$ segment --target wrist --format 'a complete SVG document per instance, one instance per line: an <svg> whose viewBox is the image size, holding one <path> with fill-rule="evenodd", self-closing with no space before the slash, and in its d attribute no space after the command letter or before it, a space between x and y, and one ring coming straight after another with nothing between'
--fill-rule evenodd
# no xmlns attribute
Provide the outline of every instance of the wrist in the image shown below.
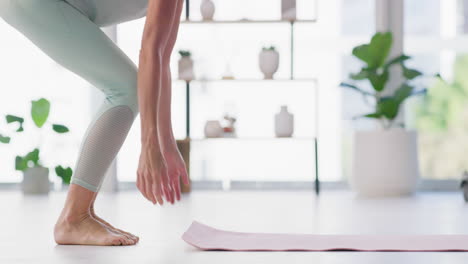
<svg viewBox="0 0 468 264"><path fill-rule="evenodd" d="M160 137L159 143L160 141L160 147L162 151L163 152L165 153L172 152L177 149L177 143L175 139L172 135L170 136L168 136Z"/></svg>
<svg viewBox="0 0 468 264"><path fill-rule="evenodd" d="M144 131L146 132L142 132L141 140L141 144L142 146L149 145L159 145L159 139L157 135L157 133L149 131Z"/></svg>

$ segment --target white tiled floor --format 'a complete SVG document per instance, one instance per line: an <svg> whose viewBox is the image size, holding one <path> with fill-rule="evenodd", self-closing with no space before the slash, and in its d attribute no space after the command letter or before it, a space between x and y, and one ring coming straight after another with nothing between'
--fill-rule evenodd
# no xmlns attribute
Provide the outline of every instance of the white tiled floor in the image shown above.
<svg viewBox="0 0 468 264"><path fill-rule="evenodd" d="M399 233L404 234L468 234L468 206L463 201L460 193L423 193L410 198L375 200L356 199L350 192L326 192L317 199L309 192L196 192L184 197L183 202L174 206L154 207L135 192L125 192L114 195L101 195L97 205L97 212L115 225L140 235L141 241L137 246L127 247L107 247L57 246L52 239L52 229L65 197L65 193L53 193L47 197L24 197L18 192L0 192L0 264L33 263L63 264L72 263L201 263L205 264L254 263L344 263L348 264L423 263L466 263L468 253L412 253L380 252L374 253L352 252L278 252L274 253L260 252L201 252L185 244L180 237L193 219L221 228L249 232L283 232L345 234Z"/></svg>

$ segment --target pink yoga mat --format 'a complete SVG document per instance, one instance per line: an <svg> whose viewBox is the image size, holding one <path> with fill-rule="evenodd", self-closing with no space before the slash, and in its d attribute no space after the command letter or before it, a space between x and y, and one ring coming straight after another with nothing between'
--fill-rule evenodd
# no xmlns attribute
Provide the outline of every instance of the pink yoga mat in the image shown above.
<svg viewBox="0 0 468 264"><path fill-rule="evenodd" d="M302 234L283 234L249 233L234 232L219 230L195 221L183 235L183 240L195 247L202 250L254 251L320 251L343 250L366 251L468 251L468 235L324 235Z"/></svg>

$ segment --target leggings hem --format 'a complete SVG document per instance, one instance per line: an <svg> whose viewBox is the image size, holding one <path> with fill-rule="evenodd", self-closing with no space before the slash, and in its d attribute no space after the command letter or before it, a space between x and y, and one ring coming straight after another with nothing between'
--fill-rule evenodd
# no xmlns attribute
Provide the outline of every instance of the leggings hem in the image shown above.
<svg viewBox="0 0 468 264"><path fill-rule="evenodd" d="M97 187L82 180L75 178L73 178L71 182L71 184L75 184L85 188L93 192L97 192L99 191L99 187Z"/></svg>

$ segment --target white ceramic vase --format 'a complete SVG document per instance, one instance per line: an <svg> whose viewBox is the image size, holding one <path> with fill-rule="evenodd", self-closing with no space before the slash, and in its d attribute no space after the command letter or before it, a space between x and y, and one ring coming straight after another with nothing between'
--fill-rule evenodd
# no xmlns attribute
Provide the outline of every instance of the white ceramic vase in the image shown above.
<svg viewBox="0 0 468 264"><path fill-rule="evenodd" d="M205 21L209 21L213 20L213 18L215 11L215 6L212 0L203 0L200 7L200 11L202 16L202 19Z"/></svg>
<svg viewBox="0 0 468 264"><path fill-rule="evenodd" d="M294 131L294 115L288 112L288 110L287 106L281 106L281 108L280 112L275 115L275 133L276 137L290 137L293 135Z"/></svg>
<svg viewBox="0 0 468 264"><path fill-rule="evenodd" d="M356 191L359 196L368 197L403 196L412 194L416 189L419 178L418 147L417 140L417 132L413 131L407 131L401 128L393 128L388 130L365 131L355 132L353 145L353 150L352 173L350 181L352 189Z"/></svg>
<svg viewBox="0 0 468 264"><path fill-rule="evenodd" d="M178 78L181 80L190 81L195 79L193 67L193 63L194 65L192 58L189 56L184 56L179 59L178 66Z"/></svg>
<svg viewBox="0 0 468 264"><path fill-rule="evenodd" d="M222 137L224 132L223 128L221 124L218 120L210 120L206 122L204 130L205 137L210 138L217 138Z"/></svg>
<svg viewBox="0 0 468 264"><path fill-rule="evenodd" d="M259 55L259 65L261 70L264 75L264 79L273 79L273 75L275 74L278 69L279 65L279 53L275 50L262 50Z"/></svg>
<svg viewBox="0 0 468 264"><path fill-rule="evenodd" d="M39 166L37 167L29 168L23 172L23 180L21 184L21 187L24 194L48 194L50 189L49 174L49 169L44 167Z"/></svg>
<svg viewBox="0 0 468 264"><path fill-rule="evenodd" d="M282 0L281 4L282 12L282 19L285 20L292 21L296 20L296 0Z"/></svg>

